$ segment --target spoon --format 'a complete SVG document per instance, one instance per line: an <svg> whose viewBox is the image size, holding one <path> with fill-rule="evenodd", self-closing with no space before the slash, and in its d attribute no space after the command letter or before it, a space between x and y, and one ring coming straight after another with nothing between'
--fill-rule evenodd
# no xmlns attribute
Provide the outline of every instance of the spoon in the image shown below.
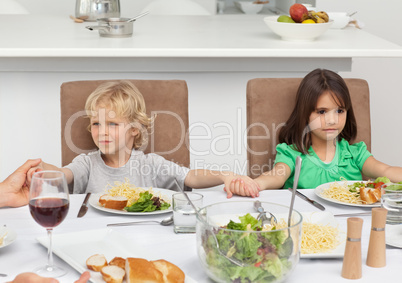
<svg viewBox="0 0 402 283"><path fill-rule="evenodd" d="M285 240L282 245L284 253L285 258L286 257L290 256L293 250L293 241L290 235L291 218L293 210L294 202L297 188L299 179L302 160L300 156L297 156L296 161L295 171L295 175L293 185L291 201L289 209L288 222L288 236Z"/></svg>
<svg viewBox="0 0 402 283"><path fill-rule="evenodd" d="M150 11L146 11L142 13L137 15L137 16L134 17L128 20L127 22L131 22L135 21L135 20L140 18L150 13L148 12Z"/></svg>
<svg viewBox="0 0 402 283"><path fill-rule="evenodd" d="M173 215L169 216L171 217L166 218L161 221L155 220L151 220L137 221L131 222L119 223L107 224L108 228L110 226L127 226L139 224L148 223L157 223L163 226L168 226L172 224L173 222Z"/></svg>

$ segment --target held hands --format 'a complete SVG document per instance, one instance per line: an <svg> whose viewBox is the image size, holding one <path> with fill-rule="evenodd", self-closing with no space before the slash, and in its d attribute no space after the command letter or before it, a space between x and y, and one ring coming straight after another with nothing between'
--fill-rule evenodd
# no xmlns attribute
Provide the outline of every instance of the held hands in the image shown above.
<svg viewBox="0 0 402 283"><path fill-rule="evenodd" d="M40 162L37 166L30 168L28 172L27 173L27 184L30 184L32 179L33 174L40 171L44 170L43 166L43 162Z"/></svg>
<svg viewBox="0 0 402 283"><path fill-rule="evenodd" d="M38 166L42 160L36 159L34 160L28 160L20 167L8 177L5 179L3 183L0 183L0 191L2 198L0 201L0 206L6 206L17 207L25 205L28 203L29 186L29 182L27 182L27 176L29 171L34 167Z"/></svg>
<svg viewBox="0 0 402 283"><path fill-rule="evenodd" d="M254 198L259 196L260 188L259 184L254 180L247 176L233 176L229 182L225 182L225 186L224 190L227 194L227 198L231 198L233 195L246 196Z"/></svg>

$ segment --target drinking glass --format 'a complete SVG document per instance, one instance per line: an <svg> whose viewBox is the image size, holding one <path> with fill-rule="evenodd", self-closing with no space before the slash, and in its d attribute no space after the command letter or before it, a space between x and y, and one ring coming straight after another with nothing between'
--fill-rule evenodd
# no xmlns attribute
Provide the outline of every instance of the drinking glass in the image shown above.
<svg viewBox="0 0 402 283"><path fill-rule="evenodd" d="M187 197L182 193L174 193L172 199L173 212L174 226L174 233L196 233L196 212L193 207L188 201ZM203 201L203 195L197 193L189 192L186 193L188 197L197 208L202 207Z"/></svg>
<svg viewBox="0 0 402 283"><path fill-rule="evenodd" d="M66 274L66 270L53 264L52 243L52 232L53 228L59 225L65 218L69 209L69 195L68 188L64 173L57 171L41 171L33 174L30 187L29 198L29 206L30 212L33 218L37 223L46 228L49 239L48 252L48 260L47 265L36 268L33 272L45 277L59 277Z"/></svg>
<svg viewBox="0 0 402 283"><path fill-rule="evenodd" d="M382 186L382 190L381 205L382 207L387 209L388 211L386 221L387 224L402 224L402 190L393 190L388 188L392 188L388 184Z"/></svg>

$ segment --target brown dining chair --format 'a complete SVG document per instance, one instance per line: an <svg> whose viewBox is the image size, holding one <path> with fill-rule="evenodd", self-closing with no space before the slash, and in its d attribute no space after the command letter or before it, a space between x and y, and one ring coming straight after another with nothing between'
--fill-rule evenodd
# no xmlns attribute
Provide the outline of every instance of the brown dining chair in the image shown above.
<svg viewBox="0 0 402 283"><path fill-rule="evenodd" d="M190 163L190 159L188 133L189 124L188 113L188 90L186 82L182 80L129 80L139 89L145 100L147 113L150 117L156 115L153 125L148 132L148 143L144 152L147 153L153 152L184 167L189 167ZM62 166L69 164L77 155L96 150L96 147L88 130L89 121L84 110L86 100L90 93L96 89L99 85L108 81L118 81L116 80L95 80L91 81L76 81L66 82L61 85L60 103L61 107L61 126Z"/></svg>
<svg viewBox="0 0 402 283"><path fill-rule="evenodd" d="M297 90L302 78L258 78L248 81L247 88L247 145L248 175L253 178L257 177L263 172L271 170L274 164L276 152L276 146L278 142L278 134L280 129L288 119L295 105L295 99ZM354 142L364 141L366 143L368 150L371 150L371 135L370 112L369 88L367 81L360 79L345 79L347 85L349 89L357 124L357 136Z"/></svg>

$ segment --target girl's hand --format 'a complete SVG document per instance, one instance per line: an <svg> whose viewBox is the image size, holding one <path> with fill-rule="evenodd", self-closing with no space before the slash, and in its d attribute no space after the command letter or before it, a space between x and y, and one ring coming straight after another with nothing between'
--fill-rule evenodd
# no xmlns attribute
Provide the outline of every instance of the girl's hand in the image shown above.
<svg viewBox="0 0 402 283"><path fill-rule="evenodd" d="M258 197L260 189L258 183L256 182L252 179L246 176L240 176L232 179L228 185L225 182L225 186L224 190L227 194L227 198L231 198L234 194L236 195L252 197Z"/></svg>

